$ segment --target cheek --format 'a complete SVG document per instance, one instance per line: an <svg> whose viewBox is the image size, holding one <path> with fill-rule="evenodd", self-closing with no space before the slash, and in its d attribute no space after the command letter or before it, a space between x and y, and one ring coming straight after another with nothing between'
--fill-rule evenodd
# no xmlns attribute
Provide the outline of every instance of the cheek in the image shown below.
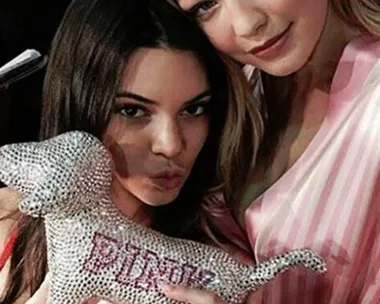
<svg viewBox="0 0 380 304"><path fill-rule="evenodd" d="M297 19L301 20L304 24L311 26L304 30L314 30L324 24L328 10L329 5L327 0L314 1L312 0L308 0L299 5L299 9L297 11Z"/></svg>
<svg viewBox="0 0 380 304"><path fill-rule="evenodd" d="M138 142L136 143L120 143L119 147L121 152L118 154L121 155L117 158L114 157L116 166L115 167L116 171L120 176L121 174L125 177L133 175L138 175L145 171L143 166L145 163L147 153L147 149L140 143ZM123 157L123 159L120 158Z"/></svg>
<svg viewBox="0 0 380 304"><path fill-rule="evenodd" d="M309 2L309 0L261 0L260 7L262 7L263 11L270 16L275 16L288 19L292 19L298 16L299 14L300 8L303 7L306 2ZM319 1L314 1L317 2Z"/></svg>
<svg viewBox="0 0 380 304"><path fill-rule="evenodd" d="M236 42L235 35L232 30L231 26L228 23L227 19L219 21L208 24L202 26L203 31L204 31L213 45L220 51L232 57L234 57L239 53L240 49Z"/></svg>
<svg viewBox="0 0 380 304"><path fill-rule="evenodd" d="M257 4L261 9L268 17L268 19L272 21L278 19L282 21L292 21L303 18L313 19L313 16L322 8L326 7L329 0L317 0L319 1L311 0L257 0L262 2Z"/></svg>
<svg viewBox="0 0 380 304"><path fill-rule="evenodd" d="M149 152L149 141L146 135L142 132L136 131L132 132L125 130L122 132L114 132L106 134L106 144L110 151L113 159L114 165L115 173L124 178L143 172L145 161Z"/></svg>
<svg viewBox="0 0 380 304"><path fill-rule="evenodd" d="M299 22L297 28L297 33L299 44L305 48L311 48L313 49L316 45L323 32L328 12L328 1L324 0L317 1L311 0L306 1L299 14Z"/></svg>

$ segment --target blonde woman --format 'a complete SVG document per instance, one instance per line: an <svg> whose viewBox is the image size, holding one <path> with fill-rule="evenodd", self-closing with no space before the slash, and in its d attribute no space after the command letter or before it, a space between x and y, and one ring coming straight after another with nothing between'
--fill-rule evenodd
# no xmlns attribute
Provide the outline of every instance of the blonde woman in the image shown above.
<svg viewBox="0 0 380 304"><path fill-rule="evenodd" d="M261 303L325 303L330 304L353 303L380 303L380 72L380 2L376 0L177 0L174 4L195 20L208 36L216 48L237 61L252 68L251 82L260 90L256 97L261 102L265 126L263 141L245 194L238 200L226 199L227 204L233 208L240 226L246 230L256 263L270 256L293 248L308 247L320 253L327 261L329 270L325 276L317 277L301 269L285 274L263 289ZM213 295L173 286L167 294L187 302L203 304L219 302Z"/></svg>

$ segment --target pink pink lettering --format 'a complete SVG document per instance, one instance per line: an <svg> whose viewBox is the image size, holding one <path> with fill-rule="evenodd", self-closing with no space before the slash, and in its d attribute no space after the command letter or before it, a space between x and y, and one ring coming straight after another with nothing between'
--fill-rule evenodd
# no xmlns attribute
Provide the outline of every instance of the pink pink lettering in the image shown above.
<svg viewBox="0 0 380 304"><path fill-rule="evenodd" d="M123 245L116 240L96 231L92 239L93 246L90 254L84 265L84 270L94 273L104 270L119 261L121 266L116 275L115 281L124 286L133 286L136 288L147 291L154 290L160 292L159 285L164 282L175 284L183 284L191 286L206 286L214 281L216 276L214 272L193 265L182 263L174 259L163 257L156 253L150 250L140 248L132 244L126 243Z"/></svg>
<svg viewBox="0 0 380 304"><path fill-rule="evenodd" d="M93 245L92 250L89 257L86 261L84 265L84 269L90 272L94 273L98 273L102 269L109 266L113 265L116 261L118 257L119 249L119 243L114 239L100 233L96 232L95 233L92 240Z"/></svg>
<svg viewBox="0 0 380 304"><path fill-rule="evenodd" d="M136 277L133 272L133 268L134 268L136 260L138 257L140 253L141 249L131 244L126 244L126 252L125 259L124 259L121 271L117 274L116 279L120 284L125 285L129 285L133 283Z"/></svg>
<svg viewBox="0 0 380 304"><path fill-rule="evenodd" d="M192 265L188 264L183 264L182 267L184 274L183 284L188 285L194 286L198 285L201 281L198 274L198 268Z"/></svg>
<svg viewBox="0 0 380 304"><path fill-rule="evenodd" d="M140 289L147 290L154 290L158 291L157 280L160 276L159 271L159 259L156 253L149 250L146 250L142 257L143 262L142 271L140 275L136 279L135 283L135 287Z"/></svg>
<svg viewBox="0 0 380 304"><path fill-rule="evenodd" d="M174 284L178 284L182 283L184 276L184 272L181 266L178 261L174 260L175 259L164 258L160 263L160 274L162 281L163 281Z"/></svg>

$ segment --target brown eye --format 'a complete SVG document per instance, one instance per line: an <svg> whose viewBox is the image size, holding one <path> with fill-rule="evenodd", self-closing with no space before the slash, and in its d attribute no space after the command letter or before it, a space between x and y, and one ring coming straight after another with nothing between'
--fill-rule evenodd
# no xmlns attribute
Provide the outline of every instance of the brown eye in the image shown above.
<svg viewBox="0 0 380 304"><path fill-rule="evenodd" d="M124 116L128 118L137 118L142 117L146 115L146 113L141 107L135 106L124 106L119 109L119 113Z"/></svg>
<svg viewBox="0 0 380 304"><path fill-rule="evenodd" d="M217 1L204 1L197 4L189 10L191 15L192 15L195 17L200 17L205 14L213 8L217 3Z"/></svg>
<svg viewBox="0 0 380 304"><path fill-rule="evenodd" d="M208 103L201 103L203 104L198 103L198 104L191 105L185 108L182 112L182 116L188 117L191 116L198 116L203 115L207 113Z"/></svg>

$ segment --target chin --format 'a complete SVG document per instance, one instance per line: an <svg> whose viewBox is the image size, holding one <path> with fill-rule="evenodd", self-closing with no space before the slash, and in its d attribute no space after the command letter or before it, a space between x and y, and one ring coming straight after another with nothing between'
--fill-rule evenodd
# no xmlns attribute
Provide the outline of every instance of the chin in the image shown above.
<svg viewBox="0 0 380 304"><path fill-rule="evenodd" d="M315 47L316 41L310 41L310 44L299 44L295 47L291 49L285 54L283 56L270 61L259 60L255 59L255 62L250 63L254 66L258 67L258 69L263 71L268 74L273 76L280 77L288 76L295 73L299 71L308 64L313 54Z"/></svg>
<svg viewBox="0 0 380 304"><path fill-rule="evenodd" d="M157 206L155 207L167 205L174 201L178 196L179 195L179 191L175 191L175 193L158 193L160 194L154 193L147 195L141 196L141 201L150 206Z"/></svg>
<svg viewBox="0 0 380 304"><path fill-rule="evenodd" d="M285 65L285 66L278 67L274 67L262 68L261 70L270 75L277 77L283 77L288 76L294 73L297 69Z"/></svg>
<svg viewBox="0 0 380 304"><path fill-rule="evenodd" d="M297 63L292 64L291 62L281 65L277 65L272 67L263 68L262 70L268 74L278 77L283 77L288 76L300 70L305 64L303 63L300 64L299 62Z"/></svg>
<svg viewBox="0 0 380 304"><path fill-rule="evenodd" d="M270 75L278 77L283 77L288 76L302 69L307 63L309 58L309 54L293 54L290 56L288 56L276 62L268 63L264 63L260 65L259 69Z"/></svg>

